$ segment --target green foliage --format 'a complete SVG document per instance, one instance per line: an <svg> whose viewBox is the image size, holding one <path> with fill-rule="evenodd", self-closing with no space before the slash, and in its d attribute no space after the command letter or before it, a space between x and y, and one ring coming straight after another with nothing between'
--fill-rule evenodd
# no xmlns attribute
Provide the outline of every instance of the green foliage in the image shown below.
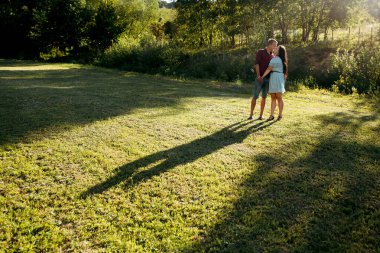
<svg viewBox="0 0 380 253"><path fill-rule="evenodd" d="M83 5L81 0L72 0L68 1L56 0L46 3L41 2L41 6L35 12L35 21L36 23L31 32L32 38L39 46L40 52L44 52L47 57L50 54L53 59L56 51L67 52L63 55L74 55L86 52L97 54L102 52L111 45L119 36L124 31L125 25L118 15L116 6L113 2L107 3L102 2L91 5Z"/></svg>
<svg viewBox="0 0 380 253"><path fill-rule="evenodd" d="M102 3L98 7L96 13L94 22L90 26L88 34L89 36L89 40L90 48L99 52L103 52L115 42L119 36L124 30L125 25L124 21L120 19L117 13L116 8L112 3Z"/></svg>
<svg viewBox="0 0 380 253"><path fill-rule="evenodd" d="M215 46L220 47L234 47L239 44L249 45L264 41L270 37L277 37L281 43L285 44L291 42L318 42L323 33L325 38L328 30L346 26L350 24L362 24L364 20L370 23L370 19L359 19L362 17L369 17L368 10L364 7L369 5L362 0L325 0L307 1L303 0L291 1L287 0L277 1L238 1L224 0L212 1L178 0L175 5L178 12L176 23L178 27L176 39L177 42L192 48L209 47ZM291 32L300 32L297 36L290 37Z"/></svg>
<svg viewBox="0 0 380 253"><path fill-rule="evenodd" d="M190 55L184 50L180 48L171 46L160 46L142 47L138 46L130 47L124 47L116 44L101 57L98 64L102 66L110 67L114 67L126 70L153 74L160 73L168 75L177 75L185 70L188 59Z"/></svg>
<svg viewBox="0 0 380 253"><path fill-rule="evenodd" d="M244 48L232 50L209 49L194 51L174 44L158 45L153 40L149 40L142 45L135 42L135 46L128 46L133 42L120 43L116 44L99 59L98 64L105 67L118 68L125 70L154 74L172 75L180 77L214 79L222 81L234 82L238 80L247 83L253 83L254 75L250 70L255 61L255 54L258 48ZM334 84L345 93L350 93L353 85L358 93L375 94L378 81L378 71L370 66L378 65L378 48L375 44L370 51L366 50L362 51L358 49L347 58L347 54L334 54L337 43L326 41L310 46L302 46L288 47L289 67L289 75L287 87L295 90L301 83L305 86L311 88L318 88L331 89ZM371 48L367 41L362 46ZM356 70L351 71L354 65Z"/></svg>
<svg viewBox="0 0 380 253"><path fill-rule="evenodd" d="M214 79L224 81L253 82L251 70L256 50L263 47L267 37L273 37L295 49L289 54L290 64L290 84L303 82L308 87L329 88L335 83L338 89L350 94L352 85L360 93L376 93L377 73L359 69L355 75L342 71L342 64L336 59L336 67L328 71L332 58L325 53L337 48L338 29L356 24L375 22L376 17L371 17L367 7L376 5L373 1L361 0L274 1L188 0L180 0L170 4L174 9L166 9L169 5L155 0L67 0L48 0L36 1L17 0L0 2L0 32L5 39L0 40L0 56L11 57L30 57L48 60L54 59L58 61L71 60L82 62L95 62L101 65L146 73ZM362 64L365 59L355 53L354 60L353 66ZM379 31L375 24L372 36L376 43ZM341 39L348 39L347 45L353 44L352 36L340 35ZM335 41L328 41L329 30L334 30ZM358 77L369 72L373 79ZM377 56L371 60L371 64L377 64ZM355 43L366 39L361 37L355 39ZM321 35L324 35L324 40L319 42ZM365 79L365 84L360 82Z"/></svg>
<svg viewBox="0 0 380 253"><path fill-rule="evenodd" d="M213 15L213 10L212 6L216 5L211 2L206 0L199 0L201 1L193 0L181 0L176 2L176 7L178 14L176 21L178 27L177 42L190 47L202 47L208 44L213 32L212 29L214 25L215 21L215 15Z"/></svg>
<svg viewBox="0 0 380 253"><path fill-rule="evenodd" d="M374 95L378 95L380 92L380 48L360 47L353 51L338 49L336 53L333 56L333 71L336 71L339 75L339 79L334 83L340 92L351 94L356 91L360 94L364 93Z"/></svg>
<svg viewBox="0 0 380 253"><path fill-rule="evenodd" d="M122 33L126 33L130 36L138 37L149 31L146 27L157 15L158 3L154 1L135 1L131 3L122 1L72 0L51 0L35 1L18 0L14 1L3 1L0 5L0 32L5 40L0 41L0 55L7 56L17 56L50 58L68 56L75 56L88 54L96 56L112 45Z"/></svg>
<svg viewBox="0 0 380 253"><path fill-rule="evenodd" d="M0 43L0 55L3 57L23 57L32 55L36 50L36 46L32 42L29 36L29 33L33 24L33 12L39 2L37 1L11 0L13 1L0 1L0 32L1 36Z"/></svg>
<svg viewBox="0 0 380 253"><path fill-rule="evenodd" d="M47 53L54 49L62 52L70 50L78 50L81 43L81 40L84 32L82 27L85 27L86 20L83 19L83 7L80 0L71 0L67 1L63 0L47 0L43 1L40 1L37 7L33 13L33 18L34 24L30 32L31 38L38 47L40 52Z"/></svg>
<svg viewBox="0 0 380 253"><path fill-rule="evenodd" d="M152 0L143 0L145 1L137 0L119 0L117 6L118 11L117 13L126 24L125 30L125 34L135 39L150 33L149 28L151 23L155 22L159 19L158 14L158 1Z"/></svg>
<svg viewBox="0 0 380 253"><path fill-rule="evenodd" d="M210 77L216 77L210 73L211 70L214 74L216 69L215 61L211 60L211 58L206 59L204 54L195 54L183 48L171 45L142 47L137 46L131 48L116 46L106 52L99 62L100 66L111 67L117 67L125 70L141 72L145 73L171 75L203 78ZM201 66L199 63L202 61Z"/></svg>

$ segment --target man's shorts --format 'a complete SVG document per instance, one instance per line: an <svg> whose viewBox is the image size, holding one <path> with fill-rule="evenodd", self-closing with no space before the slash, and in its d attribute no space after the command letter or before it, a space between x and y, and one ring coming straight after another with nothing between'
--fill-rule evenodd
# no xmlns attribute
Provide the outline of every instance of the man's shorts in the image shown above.
<svg viewBox="0 0 380 253"><path fill-rule="evenodd" d="M263 82L261 85L258 81L256 77L254 88L253 86L253 97L254 99L258 99L259 97L260 91L261 93L262 98L266 98L268 93L269 87L269 79L264 77Z"/></svg>

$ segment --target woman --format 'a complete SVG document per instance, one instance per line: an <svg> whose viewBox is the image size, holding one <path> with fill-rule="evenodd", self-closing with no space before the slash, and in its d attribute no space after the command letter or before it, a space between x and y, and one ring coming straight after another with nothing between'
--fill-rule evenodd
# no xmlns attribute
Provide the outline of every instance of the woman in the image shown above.
<svg viewBox="0 0 380 253"><path fill-rule="evenodd" d="M284 104L282 97L282 95L285 91L285 81L287 77L288 72L287 59L287 55L285 47L281 45L281 46L275 48L274 52L275 56L270 62L268 67L262 77L264 77L270 74L269 88L269 92L271 95L271 112L270 116L268 120L274 120L274 113L276 106L276 101L278 102L279 110L278 120L282 120L282 115Z"/></svg>

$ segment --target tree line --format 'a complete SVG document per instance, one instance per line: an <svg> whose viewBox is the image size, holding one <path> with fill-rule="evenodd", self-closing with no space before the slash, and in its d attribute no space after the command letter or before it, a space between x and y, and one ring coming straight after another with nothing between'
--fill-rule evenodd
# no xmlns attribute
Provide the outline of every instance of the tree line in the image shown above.
<svg viewBox="0 0 380 253"><path fill-rule="evenodd" d="M147 29L154 18L158 9L158 2L154 0L147 0L143 1L137 0L120 1L104 0L5 0L0 3L0 32L2 36L0 43L0 55L4 57L37 57L45 53L55 53L63 56L68 55L88 54L96 55L112 45L122 34L133 37Z"/></svg>
<svg viewBox="0 0 380 253"><path fill-rule="evenodd" d="M260 45L269 37L275 37L282 43L295 42L313 43L326 38L329 30L348 26L355 23L379 21L379 6L376 0L212 0L180 0L170 3L154 0L3 0L0 4L0 32L3 38L0 42L0 57L29 57L40 58L45 54L57 57L76 55L96 57L101 54L114 43L123 39L127 44L136 40L142 45L162 44L164 42L187 48L234 47L238 45ZM174 8L176 15L174 20L162 21L159 8Z"/></svg>
<svg viewBox="0 0 380 253"><path fill-rule="evenodd" d="M375 1L349 0L246 0L218 0L214 1L204 0L177 0L176 5L178 15L176 22L177 33L176 37L179 42L190 45L202 46L213 46L228 45L234 47L238 38L241 43L248 45L254 42L262 42L264 38L277 36L281 43L289 43L290 37L294 41L309 43L318 41L327 38L328 30L346 27L352 24L375 21L380 19L379 12L379 5ZM280 32L275 34L276 30Z"/></svg>

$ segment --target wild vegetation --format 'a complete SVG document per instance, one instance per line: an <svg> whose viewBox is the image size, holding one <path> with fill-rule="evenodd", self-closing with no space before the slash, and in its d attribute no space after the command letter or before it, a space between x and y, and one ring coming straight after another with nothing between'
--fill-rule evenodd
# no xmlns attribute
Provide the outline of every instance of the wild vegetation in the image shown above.
<svg viewBox="0 0 380 253"><path fill-rule="evenodd" d="M59 0L29 1L17 0L3 2L0 6L0 31L6 39L0 41L0 56L90 63L102 66L154 74L172 75L181 78L203 78L234 82L252 82L253 77L250 71L257 49L262 48L269 37L273 37L288 47L292 72L289 76L290 85L302 83L309 87L327 88L347 93L357 92L374 95L378 92L380 83L377 70L369 67L351 74L351 70L360 65L371 66L379 65L379 7L376 0L323 0L313 1L299 0L295 1L279 0L274 1L180 0L172 3L134 0L71 0L67 1ZM350 57L350 65L346 64L342 57ZM366 54L370 50L375 53Z"/></svg>

